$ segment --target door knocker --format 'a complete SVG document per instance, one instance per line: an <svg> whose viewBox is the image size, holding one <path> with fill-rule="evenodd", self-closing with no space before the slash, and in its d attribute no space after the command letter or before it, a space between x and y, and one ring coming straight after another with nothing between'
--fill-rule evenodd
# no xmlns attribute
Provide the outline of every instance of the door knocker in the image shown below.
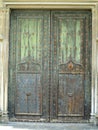
<svg viewBox="0 0 98 130"><path fill-rule="evenodd" d="M73 69L73 63L71 61L68 65L68 69L71 70Z"/></svg>

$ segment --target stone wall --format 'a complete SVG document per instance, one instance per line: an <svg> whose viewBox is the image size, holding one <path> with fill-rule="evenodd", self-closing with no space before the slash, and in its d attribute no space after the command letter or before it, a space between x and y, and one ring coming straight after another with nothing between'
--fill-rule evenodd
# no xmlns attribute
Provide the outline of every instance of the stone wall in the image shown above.
<svg viewBox="0 0 98 130"><path fill-rule="evenodd" d="M6 35L8 28L7 30L7 26L9 25L5 24L9 22L7 15L9 15L8 10L7 8L4 8L4 5L2 0L0 0L0 113L1 117L0 118L2 121L3 122L4 122L8 121L7 112L8 114L7 109L7 102L8 98L7 97L8 81L7 82L8 78L8 40L7 33Z"/></svg>
<svg viewBox="0 0 98 130"><path fill-rule="evenodd" d="M2 115L2 97L1 99L2 92L1 94L2 89L1 86L3 86L2 82L3 80L2 79L3 75L2 74L3 70L2 57L2 21L1 8L0 10L0 67L1 65L0 69L0 118ZM0 9L2 6L2 0L0 0Z"/></svg>

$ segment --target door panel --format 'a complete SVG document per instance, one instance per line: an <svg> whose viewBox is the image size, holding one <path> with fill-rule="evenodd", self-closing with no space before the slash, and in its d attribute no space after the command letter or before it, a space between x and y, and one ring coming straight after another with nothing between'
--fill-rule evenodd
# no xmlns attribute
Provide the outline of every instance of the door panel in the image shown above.
<svg viewBox="0 0 98 130"><path fill-rule="evenodd" d="M81 39L84 39L83 34L83 18L82 20L78 18L70 17L66 18L63 16L60 18L58 18L58 32L61 34L57 34L58 36L58 47L56 48L59 48L57 56L58 58L58 64L59 74L58 72L59 77L59 81L58 96L58 114L63 116L65 114L70 116L71 115L78 115L83 116L84 112L84 87L83 89L84 71L83 52L83 48L81 47L83 44L83 40ZM61 105L62 103L63 105L63 106Z"/></svg>
<svg viewBox="0 0 98 130"><path fill-rule="evenodd" d="M10 69L9 74L10 78L9 85L9 91L10 95L9 102L9 107L10 115L11 117L15 116L17 119L21 119L30 120L28 119L35 120L48 120L49 112L49 100L48 102L49 96L48 92L49 86L49 45L50 41L49 39L50 33L49 28L50 30L50 12L38 11L26 10L22 10L20 11L16 10L11 12L11 27L10 44L10 66L9 64Z"/></svg>
<svg viewBox="0 0 98 130"><path fill-rule="evenodd" d="M58 116L83 116L84 114L84 94L83 83L83 79L84 79L82 75L76 74L78 75L72 74L62 74L64 75L59 75L59 81L58 96Z"/></svg>
<svg viewBox="0 0 98 130"><path fill-rule="evenodd" d="M78 121L84 119L89 119L90 113L90 105L91 97L90 93L91 83L91 26L91 15L90 11L63 11L29 10L12 10L11 15L10 35L9 66L9 112L10 118L18 120L23 120L30 121L28 120L38 121L49 121L53 122L54 121L61 122L74 120L72 121Z"/></svg>
<svg viewBox="0 0 98 130"><path fill-rule="evenodd" d="M17 53L16 56L16 74L17 72L16 79L16 98L15 113L17 114L22 113L20 114L24 113L41 114L41 110L42 90L41 81L42 63L42 45L41 47L42 39L42 32L41 34L43 21L41 18L31 17L30 18L24 17L19 17L17 20L19 26L17 28L18 34L19 32L18 39L17 37L18 42L16 46Z"/></svg>
<svg viewBox="0 0 98 130"><path fill-rule="evenodd" d="M62 121L66 120L70 120L82 119L86 117L88 118L90 112L89 108L90 104L90 92L91 76L90 68L91 63L90 58L91 53L87 53L92 51L91 50L91 42L89 38L90 38L91 32L89 24L91 19L91 15L90 12L78 12L72 11L74 12L68 11L63 11L57 12L59 11L54 11L53 13L52 11L51 21L52 29L51 33L52 33L52 72L52 79L51 84L52 82L51 93L52 97L51 104L52 111L51 112L51 119ZM87 98L88 95L88 100Z"/></svg>

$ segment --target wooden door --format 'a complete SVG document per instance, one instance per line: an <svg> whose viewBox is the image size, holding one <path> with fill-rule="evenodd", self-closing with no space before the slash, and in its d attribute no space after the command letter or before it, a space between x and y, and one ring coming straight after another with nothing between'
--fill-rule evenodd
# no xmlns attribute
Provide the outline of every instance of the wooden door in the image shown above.
<svg viewBox="0 0 98 130"><path fill-rule="evenodd" d="M40 120L44 121L48 121L49 111L49 96L48 92L49 86L49 54L50 34L50 12L44 11L21 10L13 10L11 14L11 23L10 28L11 26L10 35L10 54L9 75L9 111L10 117L14 117L19 120L19 119L28 120L32 120L36 121Z"/></svg>
<svg viewBox="0 0 98 130"><path fill-rule="evenodd" d="M90 11L65 11L27 10L12 10L11 15L10 31L9 70L9 114L11 119L18 120L23 120L27 121L31 120L36 121L48 121L52 122L55 121L59 122L63 121L76 121L84 119L89 118L90 112L90 101L91 71L91 15Z"/></svg>
<svg viewBox="0 0 98 130"><path fill-rule="evenodd" d="M78 121L82 119L86 119L89 118L90 112L90 97L91 77L91 13L88 11L54 11L52 12L51 21L51 34L52 44L51 43L52 60L51 87L51 120L58 121L73 121L77 120Z"/></svg>

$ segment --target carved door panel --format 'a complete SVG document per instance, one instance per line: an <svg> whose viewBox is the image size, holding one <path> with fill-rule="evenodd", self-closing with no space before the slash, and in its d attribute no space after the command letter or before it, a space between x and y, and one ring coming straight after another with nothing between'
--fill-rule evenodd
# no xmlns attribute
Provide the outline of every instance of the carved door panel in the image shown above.
<svg viewBox="0 0 98 130"><path fill-rule="evenodd" d="M52 36L52 64L51 83L51 98L52 96L51 103L51 120L65 121L72 120L80 120L85 118L89 118L90 112L90 94L91 74L91 25L90 27L91 19L91 15L89 11L79 11L81 12L73 11L74 12L68 11L54 11L53 13L52 11L51 22L52 28L51 32Z"/></svg>
<svg viewBox="0 0 98 130"><path fill-rule="evenodd" d="M49 45L50 41L49 39L50 33L49 28L50 30L50 12L26 10L21 11L15 10L17 11L12 11L11 16L11 20L10 49L10 69L9 74L10 78L9 85L9 93L11 93L9 99L9 106L10 116L13 117L15 116L16 119L33 120L48 120L49 112L49 105L48 101L49 97L48 98L49 80Z"/></svg>

